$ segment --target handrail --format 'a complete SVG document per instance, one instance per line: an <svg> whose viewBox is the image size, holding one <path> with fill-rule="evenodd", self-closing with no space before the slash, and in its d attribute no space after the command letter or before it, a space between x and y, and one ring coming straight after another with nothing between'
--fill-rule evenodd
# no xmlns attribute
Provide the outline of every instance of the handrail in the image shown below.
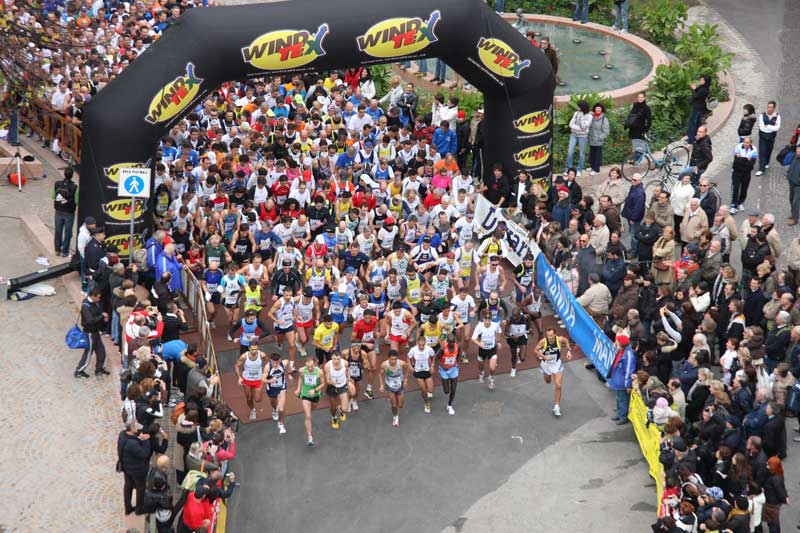
<svg viewBox="0 0 800 533"><path fill-rule="evenodd" d="M212 375L218 373L218 368L217 359L211 332L207 318L205 300L201 286L194 274L189 269L185 268L181 270L183 290L183 294L194 314L200 336L199 350L205 354ZM221 390L221 386L217 385L214 390L213 394L215 398L222 399Z"/></svg>
<svg viewBox="0 0 800 533"><path fill-rule="evenodd" d="M49 144L57 139L60 150L68 155L74 162L79 163L81 155L81 128L62 113L57 111L44 101L37 99L31 99L28 104L20 109L20 122L27 126Z"/></svg>

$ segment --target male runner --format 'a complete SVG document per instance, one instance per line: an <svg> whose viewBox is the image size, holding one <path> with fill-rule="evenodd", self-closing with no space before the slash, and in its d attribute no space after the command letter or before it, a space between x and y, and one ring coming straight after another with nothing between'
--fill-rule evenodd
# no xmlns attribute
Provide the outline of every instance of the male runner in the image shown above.
<svg viewBox="0 0 800 533"><path fill-rule="evenodd" d="M555 388L555 402L552 412L557 417L561 417L560 403L562 387L563 367L561 356L563 352L566 352L566 357L569 361L572 356L571 348L567 339L556 335L555 329L551 327L545 331L545 337L538 342L535 351L536 356L540 359L541 363L540 369L544 377L545 383L549 384L553 380Z"/></svg>
<svg viewBox="0 0 800 533"><path fill-rule="evenodd" d="M238 383L243 386L246 403L250 409L249 421L255 421L257 414L255 404L261 402L263 398L263 388L267 378L263 371L266 354L260 351L257 344L254 342L248 346L247 352L240 355L235 365L234 370L238 378Z"/></svg>
<svg viewBox="0 0 800 533"><path fill-rule="evenodd" d="M408 353L409 361L413 367L414 371L414 377L416 378L424 404L424 413L429 414L431 410L430 403L430 398L432 397L434 385L431 370L435 353L433 348L427 344L425 335L420 334L414 347L410 348Z"/></svg>
<svg viewBox="0 0 800 533"><path fill-rule="evenodd" d="M304 424L308 439L307 446L311 447L315 446L312 434L312 413L313 405L319 402L320 392L326 385L324 373L317 365L317 359L313 357L307 357L305 362L306 366L301 370L295 393L301 400L304 413Z"/></svg>
<svg viewBox="0 0 800 533"><path fill-rule="evenodd" d="M349 388L353 387L352 380L348 371L348 362L342 359L341 355L338 351L334 351L330 360L324 365L325 379L327 384L326 393L328 397L331 416L331 427L335 430L339 430L339 421L345 422L349 411Z"/></svg>
<svg viewBox="0 0 800 533"><path fill-rule="evenodd" d="M287 384L286 379L293 380L291 374L287 375L286 370L289 361L285 359L281 361L279 353L272 353L266 371L266 382L268 398L272 407L272 419L278 423L279 434L286 434L285 423L285 407Z"/></svg>
<svg viewBox="0 0 800 533"><path fill-rule="evenodd" d="M494 376L496 371L497 357L497 349L501 332L500 323L492 321L492 314L488 311L484 311L481 322L477 324L472 336L471 340L478 348L479 383L484 383L484 365L488 361L489 372L488 385L490 389L495 389Z"/></svg>
<svg viewBox="0 0 800 533"><path fill-rule="evenodd" d="M373 386L375 379L377 366L376 361L376 330L378 326L378 320L373 309L367 309L363 314L362 318L354 323L352 333L352 340L353 344L359 344L359 353L363 354L366 358L367 368L367 382L365 394L370 399L374 398Z"/></svg>
<svg viewBox="0 0 800 533"><path fill-rule="evenodd" d="M393 419L392 424L395 428L399 426L399 410L404 406L404 394L403 390L408 382L408 375L409 363L398 359L398 352L394 349L390 349L388 353L388 360L382 363L381 370L382 376L380 387L380 392L387 392L387 396L390 402Z"/></svg>

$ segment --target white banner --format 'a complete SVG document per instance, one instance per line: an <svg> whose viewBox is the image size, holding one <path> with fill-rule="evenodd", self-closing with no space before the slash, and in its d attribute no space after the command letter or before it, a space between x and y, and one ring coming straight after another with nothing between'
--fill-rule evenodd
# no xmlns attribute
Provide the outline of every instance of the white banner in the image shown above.
<svg viewBox="0 0 800 533"><path fill-rule="evenodd" d="M527 230L506 216L503 209L497 208L483 196L478 194L475 209L475 217L476 231L481 238L487 234L493 232L500 221L505 222L507 229L504 239L509 252L507 258L514 266L518 266L526 255L531 254L536 258L540 251L538 245L531 239Z"/></svg>

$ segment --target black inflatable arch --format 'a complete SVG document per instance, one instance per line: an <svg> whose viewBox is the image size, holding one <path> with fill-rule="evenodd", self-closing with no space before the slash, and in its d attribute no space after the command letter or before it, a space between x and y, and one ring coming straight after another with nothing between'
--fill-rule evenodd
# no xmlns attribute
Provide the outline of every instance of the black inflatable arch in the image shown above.
<svg viewBox="0 0 800 533"><path fill-rule="evenodd" d="M153 156L155 143L176 123L223 82L250 77L318 71L438 56L485 95L485 162L502 162L509 173L524 167L534 176L549 176L551 163L552 104L555 83L552 70L545 56L480 0L331 1L293 0L287 2L190 10L86 106L83 124L83 141L80 174L80 219L90 215L102 220L110 237L127 256L128 201L117 199L118 168L126 166L145 166ZM137 216L138 247L150 228L150 205Z"/></svg>

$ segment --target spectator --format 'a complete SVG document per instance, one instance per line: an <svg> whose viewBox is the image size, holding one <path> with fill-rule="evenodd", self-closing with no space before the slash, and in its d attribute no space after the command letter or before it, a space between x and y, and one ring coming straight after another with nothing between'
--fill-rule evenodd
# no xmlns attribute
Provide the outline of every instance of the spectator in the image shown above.
<svg viewBox="0 0 800 533"><path fill-rule="evenodd" d="M566 160L566 169L573 168L573 154L577 144L579 148L579 157L576 176L580 176L584 167L587 143L593 121L593 116L590 110L589 103L584 100L580 100L577 104L578 110L574 112L569 122L570 132L570 137Z"/></svg>
<svg viewBox="0 0 800 533"><path fill-rule="evenodd" d="M766 112L764 112L758 117L759 139L758 153L759 169L756 173L756 176L761 176L768 167L771 159L775 141L777 134L781 127L781 115L776 111L777 105L775 101L770 101L767 105Z"/></svg>
<svg viewBox="0 0 800 533"><path fill-rule="evenodd" d="M614 391L616 399L616 404L615 417L611 417L619 426L628 423L628 413L633 372L635 371L636 365L635 357L632 349L630 346L630 340L626 335L620 334L616 334L615 346L618 351L617 355L611 367L608 377L608 382L610 389Z"/></svg>
<svg viewBox="0 0 800 533"><path fill-rule="evenodd" d="M53 192L55 215L55 242L54 244L56 256L70 257L70 245L72 236L75 213L77 206L77 200L78 186L72 181L73 173L73 167L67 167L63 173L64 179L55 182Z"/></svg>
<svg viewBox="0 0 800 533"><path fill-rule="evenodd" d="M678 175L679 179L686 175L690 175L692 185L696 186L700 178L710 164L713 160L712 145L711 140L707 133L707 127L702 125L697 128L695 143L694 141L689 162L689 166L681 170Z"/></svg>
<svg viewBox="0 0 800 533"><path fill-rule="evenodd" d="M142 514L142 510L145 488L150 456L150 435L139 431L135 420L130 420L125 424L126 430L120 433L117 444L118 456L118 470L124 474L124 489L123 493L125 514L129 515L133 513ZM131 504L134 488L136 492L136 505Z"/></svg>
<svg viewBox="0 0 800 533"><path fill-rule="evenodd" d="M789 198L790 204L790 215L787 221L787 226L793 226L797 224L800 219L800 145L795 148L796 154L786 172L786 177L789 184L790 194Z"/></svg>
<svg viewBox="0 0 800 533"><path fill-rule="evenodd" d="M732 168L732 188L731 213L735 214L737 212L745 209L745 203L750 182L752 171L758 158L758 151L752 144L752 140L749 136L745 136L741 142L734 148L734 158Z"/></svg>
<svg viewBox="0 0 800 533"><path fill-rule="evenodd" d="M706 102L709 97L709 92L711 85L711 78L706 75L702 75L697 83L691 83L690 86L692 93L690 103L691 110L688 122L687 144L691 145L695 144L696 134L702 123L703 116L707 111Z"/></svg>
<svg viewBox="0 0 800 533"><path fill-rule="evenodd" d="M650 130L652 123L652 114L650 109L646 102L646 92L641 92L637 94L637 98L633 105L629 114L624 123L624 127L628 129L632 145L632 152L635 154L643 154L646 150L647 144L645 140L646 133ZM633 159L628 163L634 163Z"/></svg>
<svg viewBox="0 0 800 533"><path fill-rule="evenodd" d="M590 167L591 169L590 175L594 176L598 174L603 161L603 146L610 133L610 123L605 113L606 111L604 104L597 102L592 109L592 119L588 134L589 154Z"/></svg>
<svg viewBox="0 0 800 533"><path fill-rule="evenodd" d="M646 204L646 197L643 186L641 181L641 177L637 172L631 178L631 185L624 203L621 214L628 222L629 231L631 236L631 252L634 256L638 256L638 243L636 236L645 214Z"/></svg>

